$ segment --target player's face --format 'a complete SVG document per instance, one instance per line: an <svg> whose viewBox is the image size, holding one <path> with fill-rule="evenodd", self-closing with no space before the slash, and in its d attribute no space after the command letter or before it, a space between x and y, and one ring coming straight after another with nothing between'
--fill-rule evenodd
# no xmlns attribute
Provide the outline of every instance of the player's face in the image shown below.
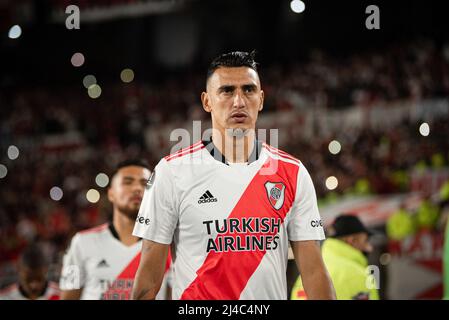
<svg viewBox="0 0 449 320"><path fill-rule="evenodd" d="M353 236L352 244L353 246L366 254L370 253L373 249L372 245L369 241L369 237L367 233L363 232L357 234Z"/></svg>
<svg viewBox="0 0 449 320"><path fill-rule="evenodd" d="M212 118L213 128L218 130L223 133L227 129L255 129L256 121L260 110L261 112L263 105L264 94L261 88L260 81L257 72L250 68L246 67L230 67L232 68L219 67L211 76L208 81L207 88L207 92L202 92L202 99L203 107L206 111L211 113Z"/></svg>
<svg viewBox="0 0 449 320"><path fill-rule="evenodd" d="M111 186L108 191L108 197L111 202L119 211L127 216L131 219L136 219L139 210L146 184L150 176L150 172L148 169L138 166L128 166L122 168L117 172L112 181Z"/></svg>
<svg viewBox="0 0 449 320"><path fill-rule="evenodd" d="M43 267L42 268L32 269L25 266L20 266L18 274L19 276L19 281L22 288L28 296L32 299L36 299L43 294L47 283L47 273L48 269Z"/></svg>

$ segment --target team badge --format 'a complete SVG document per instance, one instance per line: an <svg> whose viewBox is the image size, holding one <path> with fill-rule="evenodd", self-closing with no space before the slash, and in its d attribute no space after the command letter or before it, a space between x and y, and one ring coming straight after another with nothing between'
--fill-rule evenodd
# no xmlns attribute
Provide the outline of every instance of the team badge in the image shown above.
<svg viewBox="0 0 449 320"><path fill-rule="evenodd" d="M283 206L285 197L285 188L286 188L284 184L280 182L272 183L274 182L267 182L266 181L265 186L270 204L277 210L278 210Z"/></svg>

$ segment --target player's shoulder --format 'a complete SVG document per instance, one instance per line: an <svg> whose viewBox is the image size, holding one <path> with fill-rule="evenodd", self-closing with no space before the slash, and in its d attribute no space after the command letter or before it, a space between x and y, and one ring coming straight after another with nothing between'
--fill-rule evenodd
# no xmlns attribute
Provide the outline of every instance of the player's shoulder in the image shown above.
<svg viewBox="0 0 449 320"><path fill-rule="evenodd" d="M165 163L169 165L183 163L189 163L183 160L190 159L200 156L200 152L199 151L205 148L205 146L202 140L199 141L185 148L183 148L177 151L166 156L162 159L160 163Z"/></svg>
<svg viewBox="0 0 449 320"><path fill-rule="evenodd" d="M0 299L2 299L6 298L10 296L16 292L18 291L18 287L16 283L12 283L14 284L9 285L4 288L3 287L0 291Z"/></svg>
<svg viewBox="0 0 449 320"><path fill-rule="evenodd" d="M79 231L75 234L74 239L75 241L79 241L83 242L84 241L88 241L93 239L97 239L100 235L101 236L105 235L108 231L109 227L109 223L106 223L90 228Z"/></svg>
<svg viewBox="0 0 449 320"><path fill-rule="evenodd" d="M295 165L299 167L303 167L302 163L299 159L288 153L270 145L264 142L263 145L268 155L273 158L282 162L289 163Z"/></svg>

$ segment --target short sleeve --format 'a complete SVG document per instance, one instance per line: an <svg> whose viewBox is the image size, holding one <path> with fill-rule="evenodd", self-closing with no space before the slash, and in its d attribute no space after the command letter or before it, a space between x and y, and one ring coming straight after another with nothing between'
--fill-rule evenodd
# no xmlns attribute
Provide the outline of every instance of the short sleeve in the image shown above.
<svg viewBox="0 0 449 320"><path fill-rule="evenodd" d="M75 290L83 288L86 279L86 275L84 263L80 242L80 235L76 234L72 239L70 245L63 258L63 264L61 272L60 283L60 290Z"/></svg>
<svg viewBox="0 0 449 320"><path fill-rule="evenodd" d="M176 209L175 198L175 192L173 176L165 159L162 159L156 167L149 180L146 188L140 208L139 213L134 226L133 235L145 239L164 244L171 244L174 232L178 220L178 213Z"/></svg>
<svg viewBox="0 0 449 320"><path fill-rule="evenodd" d="M311 178L307 170L301 163L298 173L296 194L294 203L291 211L287 217L288 221L287 228L289 240L294 241L317 240L324 240L325 238L323 223L318 210L317 199L315 189Z"/></svg>

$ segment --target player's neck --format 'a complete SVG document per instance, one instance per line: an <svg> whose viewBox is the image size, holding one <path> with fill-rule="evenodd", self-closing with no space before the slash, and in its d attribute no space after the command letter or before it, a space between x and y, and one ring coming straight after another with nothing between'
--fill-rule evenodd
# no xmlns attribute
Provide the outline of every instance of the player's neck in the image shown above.
<svg viewBox="0 0 449 320"><path fill-rule="evenodd" d="M213 130L212 135L212 140L215 146L226 159L228 162L237 163L243 163L247 162L254 148L255 134L255 130L250 130L242 137L232 136L229 131L224 130L221 132L217 130Z"/></svg>
<svg viewBox="0 0 449 320"><path fill-rule="evenodd" d="M114 210L113 219L112 223L118 235L121 242L127 246L130 246L136 243L139 239L131 234L133 230L135 221L126 216L126 215Z"/></svg>

